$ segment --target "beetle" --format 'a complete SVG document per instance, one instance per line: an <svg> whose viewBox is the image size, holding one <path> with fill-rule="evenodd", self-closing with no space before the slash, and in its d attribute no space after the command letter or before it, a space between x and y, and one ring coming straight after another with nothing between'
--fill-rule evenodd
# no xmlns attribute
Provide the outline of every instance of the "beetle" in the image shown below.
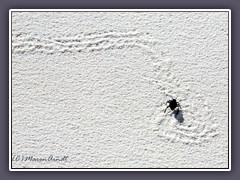
<svg viewBox="0 0 240 180"><path fill-rule="evenodd" d="M176 99L171 99L173 100L169 100L165 103L168 104L169 104L165 110L164 113L166 112L167 108L169 108L169 106L171 110L173 110L177 107L181 109L181 107L179 103L179 102L176 101Z"/></svg>

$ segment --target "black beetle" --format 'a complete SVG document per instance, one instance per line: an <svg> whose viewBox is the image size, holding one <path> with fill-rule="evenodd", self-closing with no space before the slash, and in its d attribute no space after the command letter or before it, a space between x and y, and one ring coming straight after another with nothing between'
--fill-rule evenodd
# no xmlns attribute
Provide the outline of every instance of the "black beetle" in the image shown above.
<svg viewBox="0 0 240 180"><path fill-rule="evenodd" d="M177 107L180 107L181 108L180 104L175 100L177 99L171 99L173 100L169 100L165 103L168 104L169 104L165 110L164 113L166 112L167 108L169 108L169 106L171 110L173 110Z"/></svg>

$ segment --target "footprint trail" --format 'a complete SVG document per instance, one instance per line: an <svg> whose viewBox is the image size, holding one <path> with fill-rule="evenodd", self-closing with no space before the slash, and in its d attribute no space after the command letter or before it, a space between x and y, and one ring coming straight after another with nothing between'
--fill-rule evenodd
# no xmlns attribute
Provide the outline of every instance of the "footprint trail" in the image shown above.
<svg viewBox="0 0 240 180"><path fill-rule="evenodd" d="M148 53L152 61L153 62L149 64L153 67L154 71L150 76L142 75L142 78L150 84L151 88L155 88L160 94L161 100L165 100L159 104L154 105L153 115L149 120L150 131L152 131L156 137L160 138L164 141L169 142L176 142L188 144L200 144L211 140L218 135L217 130L217 126L213 123L213 111L209 105L207 100L200 92L193 90L178 79L176 75L171 72L172 62L171 58L165 58L151 48L156 42L146 33L142 33L136 30L131 31L118 32L117 31L84 33L72 36L56 37L47 37L43 38L39 36L35 35L20 33L13 33L12 40L12 49L15 54L26 54L42 53L46 54L61 53L76 53L100 51L104 51L113 49L134 48L139 48ZM178 121L168 113L164 113L163 111L166 107L165 101L175 97L180 103L182 107L182 114L183 122Z"/></svg>

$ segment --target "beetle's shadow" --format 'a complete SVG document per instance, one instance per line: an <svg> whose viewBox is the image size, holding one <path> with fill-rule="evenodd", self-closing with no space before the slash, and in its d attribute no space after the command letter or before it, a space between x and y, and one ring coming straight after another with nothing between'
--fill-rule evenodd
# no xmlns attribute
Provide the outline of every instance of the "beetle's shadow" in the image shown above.
<svg viewBox="0 0 240 180"><path fill-rule="evenodd" d="M183 111L178 108L179 109L174 110L171 114L172 115L174 115L174 117L178 122L183 123L184 122Z"/></svg>

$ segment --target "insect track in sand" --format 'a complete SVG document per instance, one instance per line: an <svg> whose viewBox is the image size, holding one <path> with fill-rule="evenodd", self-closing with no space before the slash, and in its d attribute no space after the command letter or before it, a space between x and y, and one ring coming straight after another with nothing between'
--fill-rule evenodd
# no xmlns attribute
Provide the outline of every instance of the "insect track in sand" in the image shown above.
<svg viewBox="0 0 240 180"><path fill-rule="evenodd" d="M166 59L164 63L159 62L153 64L157 67L155 78L149 79L156 84L158 88L161 92L161 97L176 98L180 102L183 109L183 113L184 121L183 123L178 122L176 119L168 114L163 113L163 110L166 106L164 102L156 108L154 115L152 117L153 122L155 122L155 127L154 131L157 135L157 136L166 141L175 142L181 142L187 144L199 144L211 140L212 137L218 135L217 130L217 126L213 123L213 111L201 93L197 90L192 91L190 87L185 87L184 83L180 82L176 77L176 75L169 73L171 70L171 64L173 63L170 59ZM162 65L165 65L165 67L161 68ZM160 78L162 76L165 78ZM192 102L194 99L194 103Z"/></svg>
<svg viewBox="0 0 240 180"><path fill-rule="evenodd" d="M88 52L105 50L112 49L119 49L127 47L137 47L142 48L146 50L151 51L148 45L154 42L147 39L141 37L145 35L136 31L119 32L111 31L112 32L94 33L83 33L79 35L72 36L54 37L42 38L38 36L34 35L24 34L13 34L12 40L12 44L13 52L22 54L27 53L41 53L52 54L58 52L64 53L65 52L73 53L78 52Z"/></svg>
<svg viewBox="0 0 240 180"><path fill-rule="evenodd" d="M166 107L165 102L161 102L161 104L156 105L152 116L149 125L156 136L167 142L179 142L189 144L199 144L211 140L211 138L217 135L217 126L212 122L213 115L213 111L207 103L207 101L200 92L193 91L177 78L175 74L171 73L171 68L172 62L171 58L166 59L151 49L151 45L156 43L144 33L135 30L131 31L120 32L112 31L99 33L95 32L91 33L83 33L79 35L71 36L41 38L40 36L25 34L13 34L12 41L12 45L13 53L20 54L25 54L42 53L46 54L61 53L67 53L102 51L114 49L131 48L135 47L140 48L150 53L149 57L153 60L151 65L154 67L154 72L152 76L142 75L143 79L149 83L151 87L148 88L155 88L161 95L161 100L164 99L176 98L180 102L183 109L184 122L180 123L173 117L168 114L163 113L163 109ZM196 103L191 103L193 98Z"/></svg>

